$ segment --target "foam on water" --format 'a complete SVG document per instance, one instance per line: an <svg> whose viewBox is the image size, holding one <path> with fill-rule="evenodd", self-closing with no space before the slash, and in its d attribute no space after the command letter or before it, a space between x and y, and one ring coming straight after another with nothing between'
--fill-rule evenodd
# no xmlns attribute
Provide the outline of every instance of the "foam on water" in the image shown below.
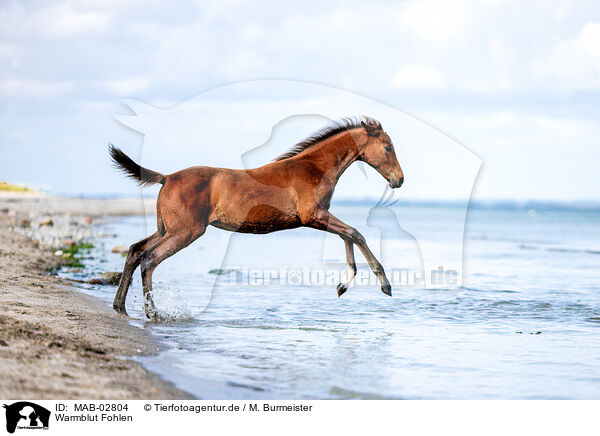
<svg viewBox="0 0 600 436"><path fill-rule="evenodd" d="M153 285L153 297L158 313L164 322L169 323L169 322L188 321L194 319L189 301L187 299L182 293L180 289L167 286L163 284Z"/></svg>

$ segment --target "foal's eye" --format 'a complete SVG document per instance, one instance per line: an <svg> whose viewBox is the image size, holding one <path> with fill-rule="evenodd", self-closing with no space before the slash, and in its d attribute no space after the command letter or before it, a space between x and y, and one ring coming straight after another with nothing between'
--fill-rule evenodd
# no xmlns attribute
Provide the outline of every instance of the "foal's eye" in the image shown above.
<svg viewBox="0 0 600 436"><path fill-rule="evenodd" d="M385 151L387 152L391 152L393 149L392 145L390 144L389 144L385 146Z"/></svg>

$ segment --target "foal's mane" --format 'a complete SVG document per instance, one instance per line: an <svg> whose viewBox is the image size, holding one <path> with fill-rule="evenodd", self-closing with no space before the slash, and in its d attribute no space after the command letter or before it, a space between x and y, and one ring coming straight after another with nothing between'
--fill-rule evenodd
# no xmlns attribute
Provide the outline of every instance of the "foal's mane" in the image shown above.
<svg viewBox="0 0 600 436"><path fill-rule="evenodd" d="M381 130L381 124L376 120L372 118L364 116L365 117L356 118L346 117L334 122L330 125L323 128L314 133L302 141L296 144L287 151L274 159L273 161L281 161L287 159L296 155L322 141L344 131L362 127L361 121Z"/></svg>

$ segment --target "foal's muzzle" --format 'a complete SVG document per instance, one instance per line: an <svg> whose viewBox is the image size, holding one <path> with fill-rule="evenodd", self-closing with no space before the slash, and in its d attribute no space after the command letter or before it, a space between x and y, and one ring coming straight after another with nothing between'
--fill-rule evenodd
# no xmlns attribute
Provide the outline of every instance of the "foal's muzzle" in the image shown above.
<svg viewBox="0 0 600 436"><path fill-rule="evenodd" d="M404 181L404 177L399 177L401 178L390 180L389 185L392 188L397 188L401 187Z"/></svg>

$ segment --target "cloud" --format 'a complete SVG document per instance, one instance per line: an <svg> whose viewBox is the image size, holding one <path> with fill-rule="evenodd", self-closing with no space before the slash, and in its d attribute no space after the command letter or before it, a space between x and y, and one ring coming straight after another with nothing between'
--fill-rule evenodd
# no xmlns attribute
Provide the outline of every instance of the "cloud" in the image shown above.
<svg viewBox="0 0 600 436"><path fill-rule="evenodd" d="M49 8L41 12L37 18L42 25L42 30L47 36L68 37L84 33L93 33L105 30L110 22L110 14L105 12L87 11L78 11L73 9L70 3L65 2Z"/></svg>
<svg viewBox="0 0 600 436"><path fill-rule="evenodd" d="M247 77L253 77L265 71L268 67L267 63L265 63L260 54L252 50L245 50L241 49L229 58L221 65L217 68L219 72L229 78L239 78L241 73Z"/></svg>
<svg viewBox="0 0 600 436"><path fill-rule="evenodd" d="M63 1L32 9L11 3L0 7L0 20L5 24L6 43L16 48L19 57L10 56L11 66L18 62L27 77L47 80L39 74L73 80L68 73L76 71L83 89L105 90L108 97L143 92L171 93L176 90L175 98L183 98L226 81L274 77L321 82L367 92L374 97L385 98L391 89L439 93L468 93L485 100L500 95L518 99L529 93L549 92L558 93L595 87L596 66L589 61L598 50L597 37L599 24L581 11L593 6L574 8L557 0L544 9L535 4L514 2L506 4L468 0L450 3L436 0L413 2L378 2L375 7L356 3L319 5L318 11L309 8L258 7L241 2L223 4L209 3L183 3L175 7L157 3L104 3L97 0L87 0L81 4ZM149 78L153 87L131 78ZM68 47L59 43L66 36L70 38ZM118 65L120 77L115 78L114 65ZM106 82L106 86L96 87L98 81ZM0 47L0 63L4 57ZM112 27L120 31L108 32Z"/></svg>
<svg viewBox="0 0 600 436"><path fill-rule="evenodd" d="M0 79L0 94L11 97L40 98L52 98L69 92L73 90L75 86L74 82L66 81L51 81L37 80L18 78Z"/></svg>
<svg viewBox="0 0 600 436"><path fill-rule="evenodd" d="M130 77L126 78L109 80L102 84L106 90L121 97L130 97L147 89L152 83L152 79L148 77Z"/></svg>
<svg viewBox="0 0 600 436"><path fill-rule="evenodd" d="M552 85L556 89L566 91L592 89L600 89L600 68L594 56L600 54L600 24L593 23L585 26L580 34L565 41L560 41L546 51L533 62L532 71L544 86Z"/></svg>
<svg viewBox="0 0 600 436"><path fill-rule="evenodd" d="M407 2L399 17L401 23L411 29L415 34L424 39L434 42L443 42L454 35L458 34L466 19L466 13L465 2L461 1L428 0L424 1Z"/></svg>
<svg viewBox="0 0 600 436"><path fill-rule="evenodd" d="M583 200L600 198L600 185L596 168L600 153L596 140L600 135L600 123L595 119L579 120L564 116L534 114L527 111L498 111L466 112L437 111L428 114L427 120L442 130L450 132L463 143L472 148L485 162L477 184L477 194L479 198L500 199L520 199Z"/></svg>
<svg viewBox="0 0 600 436"><path fill-rule="evenodd" d="M21 42L34 41L42 37L46 43L44 47L48 48L48 38L53 40L82 35L93 35L101 33L109 28L112 16L111 12L85 8L81 3L75 7L73 2L67 0L59 2L44 2L36 7L29 7L20 2L6 2L0 6L0 21L2 25L3 37Z"/></svg>
<svg viewBox="0 0 600 436"><path fill-rule="evenodd" d="M423 65L406 65L395 72L393 79L393 85L399 89L438 89L443 88L445 81L444 76L438 71L430 67Z"/></svg>
<svg viewBox="0 0 600 436"><path fill-rule="evenodd" d="M13 70L14 68L18 67L20 62L17 54L17 50L14 45L2 42L0 42L0 62L7 62Z"/></svg>
<svg viewBox="0 0 600 436"><path fill-rule="evenodd" d="M594 23L587 23L581 33L580 38L582 42L584 49L591 57L600 58L600 23L592 22Z"/></svg>
<svg viewBox="0 0 600 436"><path fill-rule="evenodd" d="M481 120L464 124L464 132L476 131L477 126L486 126L477 139L470 142L475 147L491 138L498 143L532 149L543 143L547 150L544 158L559 167L564 158L559 148L568 144L565 136L577 132L564 128L562 133L532 138L530 131L544 131L532 117L495 129L502 119L493 114L536 114L542 116L565 114L574 119L598 119L600 80L600 2L585 0L574 5L566 0L520 2L516 0L487 0L390 2L383 0L368 4L356 1L322 3L314 0L293 4L202 1L158 2L103 0L50 0L42 2L0 2L0 95L7 114L39 113L37 120L16 116L10 119L16 129L42 133L49 144L81 143L79 133L63 128L79 116L107 115L121 97L133 97L150 102L178 103L202 91L232 81L273 78L310 81L348 89L395 105L427 120L435 121L430 113L481 113ZM569 157L590 151L585 138L595 132L586 128L569 146ZM96 119L83 134L93 142L105 142L106 126L95 131ZM512 165L507 153L490 154L491 161ZM20 142L25 154L36 148L36 141ZM448 125L447 133L459 132L459 123ZM486 192L497 192L499 188L489 182Z"/></svg>

